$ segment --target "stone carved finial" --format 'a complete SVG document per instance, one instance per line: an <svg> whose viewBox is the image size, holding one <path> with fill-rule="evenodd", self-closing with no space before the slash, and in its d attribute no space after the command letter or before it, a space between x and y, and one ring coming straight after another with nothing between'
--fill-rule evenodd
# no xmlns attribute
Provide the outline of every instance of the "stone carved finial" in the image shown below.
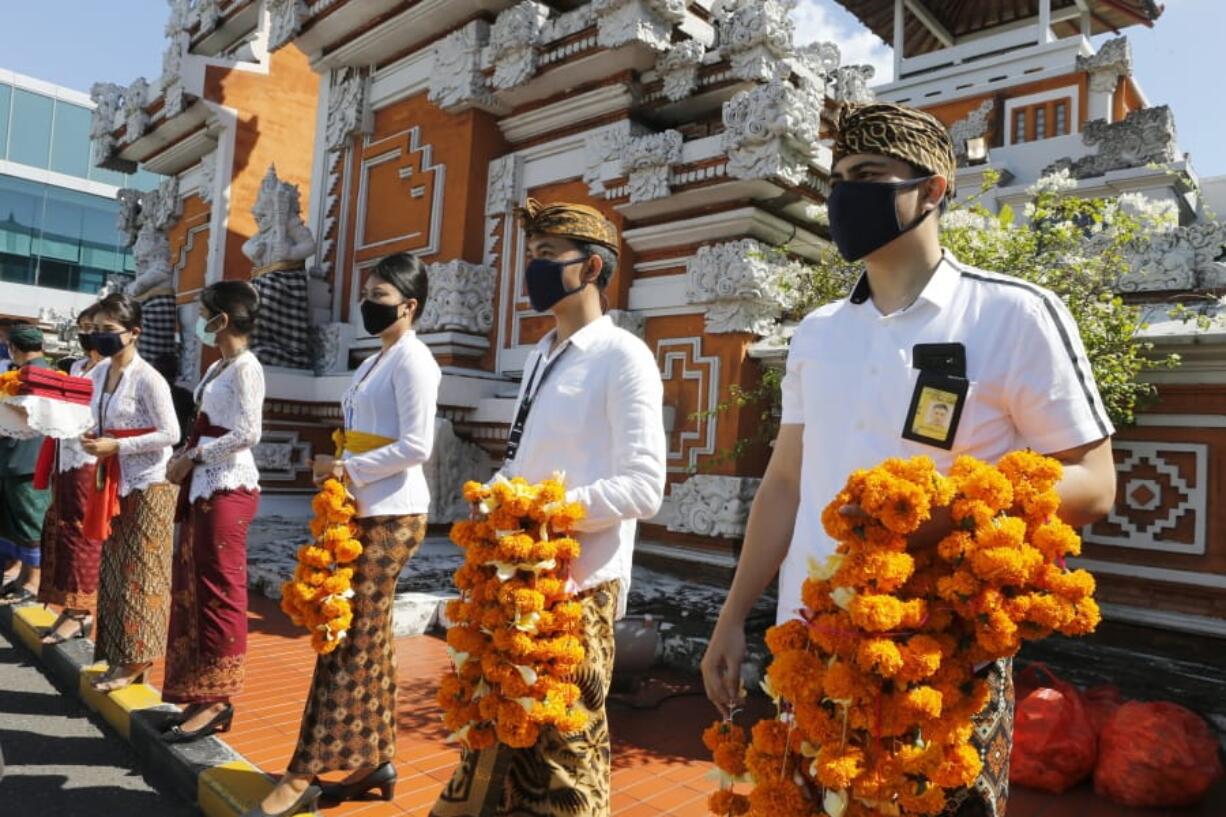
<svg viewBox="0 0 1226 817"><path fill-rule="evenodd" d="M659 51L664 51L670 47L673 26L685 20L687 5L686 0L592 0L591 7L597 18L598 30L598 44L604 48L614 48L633 42L641 42Z"/></svg>
<svg viewBox="0 0 1226 817"><path fill-rule="evenodd" d="M486 21L478 19L453 32L439 42L434 49L434 65L430 80L429 100L445 110L459 110L474 106L491 106L495 104L491 92L481 68L483 50L490 40L491 27Z"/></svg>
<svg viewBox="0 0 1226 817"><path fill-rule="evenodd" d="M1118 286L1121 292L1171 291L1196 289L1217 290L1226 285L1226 263L1218 260L1226 251L1226 222L1204 221L1185 227L1178 227L1141 238L1131 249L1128 272L1121 277Z"/></svg>
<svg viewBox="0 0 1226 817"><path fill-rule="evenodd" d="M671 493L673 512L667 526L669 531L735 539L743 538L751 504L762 480L756 478L710 475L694 475L684 482L673 485Z"/></svg>
<svg viewBox="0 0 1226 817"><path fill-rule="evenodd" d="M331 75L325 129L325 144L328 151L333 152L342 151L356 135L369 133L373 123L368 101L369 78L361 68L348 66L331 71Z"/></svg>
<svg viewBox="0 0 1226 817"><path fill-rule="evenodd" d="M190 27L193 15L193 10L191 0L167 0L170 11L164 31L166 38L172 38Z"/></svg>
<svg viewBox="0 0 1226 817"><path fill-rule="evenodd" d="M956 122L948 128L958 162L961 166L967 162L967 144L969 140L986 136L988 131L990 120L995 108L994 100L988 99L962 119Z"/></svg>
<svg viewBox="0 0 1226 817"><path fill-rule="evenodd" d="M1089 87L1092 92L1105 93L1114 92L1121 77L1131 76L1132 70L1132 58L1130 44L1127 37L1121 36L1105 42L1096 54L1087 57L1079 55L1076 59L1077 70L1089 73Z"/></svg>
<svg viewBox="0 0 1226 817"><path fill-rule="evenodd" d="M768 335L790 301L781 285L786 276L795 274L795 266L778 251L771 252L753 238L734 241L701 247L687 265L687 303L707 305L706 331L712 333L746 332L758 335Z"/></svg>
<svg viewBox="0 0 1226 817"><path fill-rule="evenodd" d="M90 134L92 139L97 140L109 137L117 126L117 117L120 110L122 97L124 90L122 86L112 83L96 83L91 87L90 96L96 107L92 112Z"/></svg>
<svg viewBox="0 0 1226 817"><path fill-rule="evenodd" d="M309 13L309 9L305 0L265 0L265 7L269 15L269 50L275 50L285 45L298 36Z"/></svg>
<svg viewBox="0 0 1226 817"><path fill-rule="evenodd" d="M818 157L820 120L825 98L819 93L806 87L802 89L781 81L774 81L739 93L723 105L723 146L729 158L728 172L735 177L745 179L779 178L791 184L801 184L809 175L809 166Z"/></svg>
<svg viewBox="0 0 1226 817"><path fill-rule="evenodd" d="M119 204L119 209L117 221L117 229L123 238L123 246L130 247L135 241L140 225L140 219L141 191L130 188L121 188L117 194L117 200Z"/></svg>
<svg viewBox="0 0 1226 817"><path fill-rule="evenodd" d="M499 90L511 88L527 82L536 73L539 54L541 34L549 17L549 7L533 0L524 0L516 5L500 13L490 31L489 44L483 51L483 65L494 69L491 86Z"/></svg>
<svg viewBox="0 0 1226 817"><path fill-rule="evenodd" d="M624 154L623 166L629 177L629 202L634 203L663 198L669 195L673 165L682 159L683 135L677 130L668 130L660 133L647 135L632 139L627 143Z"/></svg>
<svg viewBox="0 0 1226 817"><path fill-rule="evenodd" d="M256 270L278 267L288 269L295 265L301 267L314 252L315 243L313 235L302 219L300 211L300 198L297 185L279 180L274 165L270 165L262 184L252 212L257 225L257 233L242 245L242 252L252 263Z"/></svg>
<svg viewBox="0 0 1226 817"><path fill-rule="evenodd" d="M1173 112L1168 105L1136 110L1119 122L1110 123L1101 119L1090 122L1082 129L1082 141L1088 146L1097 146L1095 153L1076 159L1064 158L1042 170L1041 176L1048 176L1065 169L1076 179L1095 177L1116 170L1141 167L1151 164L1167 164L1179 160Z"/></svg>
<svg viewBox="0 0 1226 817"><path fill-rule="evenodd" d="M149 123L149 117L144 107L148 104L149 84L143 77L136 80L124 90L123 95L122 115L125 128L124 141L129 144L140 138L147 131Z"/></svg>
<svg viewBox="0 0 1226 817"><path fill-rule="evenodd" d="M841 66L836 70L830 91L831 96L836 102L855 104L862 104L872 102L877 98L869 86L869 81L875 76L875 69L869 65Z"/></svg>
<svg viewBox="0 0 1226 817"><path fill-rule="evenodd" d="M193 15L199 26L198 35L205 36L216 29L221 19L220 0L196 0L193 11Z"/></svg>
<svg viewBox="0 0 1226 817"><path fill-rule="evenodd" d="M505 214L520 202L521 196L522 175L524 160L522 156L512 154L496 159L490 163L486 202L485 215L491 217Z"/></svg>
<svg viewBox="0 0 1226 817"><path fill-rule="evenodd" d="M825 95L837 74L841 60L840 50L836 44L828 42L814 42L798 48L795 57L787 61L794 79L798 86Z"/></svg>
<svg viewBox="0 0 1226 817"><path fill-rule="evenodd" d="M688 39L674 45L657 58L656 71L663 83L662 89L665 97L675 102L689 97L698 86L698 72L705 54L705 46L697 40Z"/></svg>
<svg viewBox="0 0 1226 817"><path fill-rule="evenodd" d="M731 64L733 74L741 80L763 82L786 79L790 71L788 61L794 54L793 42L794 26L790 14L795 5L794 0L736 0L723 5L716 19L720 49Z"/></svg>
<svg viewBox="0 0 1226 817"><path fill-rule="evenodd" d="M630 140L638 136L645 135L649 132L642 126L629 120L624 120L608 126L586 137L585 144L585 169L583 180L587 183L590 194L594 196L602 195L605 191L603 180L609 178L604 172L605 163L620 161Z"/></svg>
<svg viewBox="0 0 1226 817"><path fill-rule="evenodd" d="M151 220L158 229L165 230L169 228L178 221L182 208L182 202L179 195L179 187L178 176L165 177L156 190L144 194L142 201L142 218Z"/></svg>
<svg viewBox="0 0 1226 817"><path fill-rule="evenodd" d="M494 323L494 293L496 272L492 267L474 264L461 260L454 260L444 263L429 264L429 297L418 323L418 331L423 333L453 331L483 336L489 332Z"/></svg>

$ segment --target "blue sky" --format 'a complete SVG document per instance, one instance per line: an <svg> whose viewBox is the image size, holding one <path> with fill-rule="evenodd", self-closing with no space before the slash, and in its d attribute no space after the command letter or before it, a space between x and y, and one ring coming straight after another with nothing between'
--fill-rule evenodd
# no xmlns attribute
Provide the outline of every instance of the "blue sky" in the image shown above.
<svg viewBox="0 0 1226 817"><path fill-rule="evenodd" d="M37 2L6 1L0 16L0 67L84 91L95 81L106 80L125 83L141 75L153 79L160 71L168 6L164 0L41 0ZM1134 50L1135 74L1152 105L1169 104L1174 110L1182 148L1191 153L1194 167L1201 176L1226 175L1226 106L1222 87L1226 80L1226 46L1221 35L1226 29L1226 12L1222 0L1165 0L1166 11L1152 30L1136 27L1126 30ZM847 62L868 62L878 67L878 80L889 79L892 62L890 49L832 0L800 0L796 13L798 41L831 40L840 44Z"/></svg>

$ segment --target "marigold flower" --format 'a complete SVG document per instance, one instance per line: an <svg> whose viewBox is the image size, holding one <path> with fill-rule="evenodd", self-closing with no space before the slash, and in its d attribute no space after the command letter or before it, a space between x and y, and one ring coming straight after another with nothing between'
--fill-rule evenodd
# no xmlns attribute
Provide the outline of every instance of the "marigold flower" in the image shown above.
<svg viewBox="0 0 1226 817"><path fill-rule="evenodd" d="M793 619L783 624L768 628L765 635L765 640L768 648L772 654L776 655L787 650L803 650L809 647L808 631L803 621Z"/></svg>
<svg viewBox="0 0 1226 817"><path fill-rule="evenodd" d="M708 808L711 814L721 817L740 817L748 813L750 809L749 799L744 795L735 793L730 790L720 790L713 793L708 800Z"/></svg>
<svg viewBox="0 0 1226 817"><path fill-rule="evenodd" d="M902 619L903 611L903 604L897 597L881 594L862 594L856 596L852 601L848 611L855 626L870 632L883 632L892 630L898 627Z"/></svg>
<svg viewBox="0 0 1226 817"><path fill-rule="evenodd" d="M842 749L832 743L822 747L815 762L818 781L826 788L841 790L849 788L854 780L864 771L864 753L860 748L850 745Z"/></svg>
<svg viewBox="0 0 1226 817"><path fill-rule="evenodd" d="M777 653L767 670L766 677L772 687L790 701L818 700L822 693L822 678L825 671L822 662L812 653L805 649L792 649Z"/></svg>
<svg viewBox="0 0 1226 817"><path fill-rule="evenodd" d="M904 661L898 646L895 642L887 638L874 638L861 641L856 656L856 663L862 671L874 673L883 678L892 678L902 669Z"/></svg>

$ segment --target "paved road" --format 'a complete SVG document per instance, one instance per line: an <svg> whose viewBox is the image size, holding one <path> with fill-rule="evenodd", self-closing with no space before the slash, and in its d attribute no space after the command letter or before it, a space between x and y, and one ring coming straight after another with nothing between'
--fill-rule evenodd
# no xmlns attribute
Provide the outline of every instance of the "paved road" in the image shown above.
<svg viewBox="0 0 1226 817"><path fill-rule="evenodd" d="M89 716L76 698L61 695L22 647L15 647L0 633L0 742L7 770L0 784L0 816L9 817L124 817L143 815L162 817L189 817L200 813L174 795L162 795L136 771L136 758L126 743Z"/></svg>

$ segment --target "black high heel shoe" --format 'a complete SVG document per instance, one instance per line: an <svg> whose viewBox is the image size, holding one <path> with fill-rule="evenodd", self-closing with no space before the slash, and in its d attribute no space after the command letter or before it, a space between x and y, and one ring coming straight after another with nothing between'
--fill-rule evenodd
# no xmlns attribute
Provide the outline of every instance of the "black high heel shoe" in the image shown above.
<svg viewBox="0 0 1226 817"><path fill-rule="evenodd" d="M320 782L320 786L322 799L336 803L364 799L369 792L377 788L383 801L389 801L393 799L395 786L397 781L397 771L390 762L385 762L361 779L353 783L336 783Z"/></svg>
<svg viewBox="0 0 1226 817"><path fill-rule="evenodd" d="M184 730L180 724L174 724L162 733L161 737L164 742L172 744L192 742L219 732L224 733L230 730L235 710L232 704L227 703L225 707L200 728L193 730Z"/></svg>
<svg viewBox="0 0 1226 817"><path fill-rule="evenodd" d="M321 789L315 785L309 785L289 807L276 813L265 812L259 803L241 816L243 817L290 817L301 812L315 812L321 795Z"/></svg>

